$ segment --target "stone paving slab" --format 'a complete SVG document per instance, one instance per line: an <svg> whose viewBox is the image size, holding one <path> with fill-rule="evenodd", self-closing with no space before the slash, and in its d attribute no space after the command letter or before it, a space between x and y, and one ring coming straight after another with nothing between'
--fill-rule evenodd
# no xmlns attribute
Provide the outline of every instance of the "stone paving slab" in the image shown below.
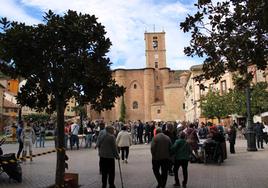
<svg viewBox="0 0 268 188"><path fill-rule="evenodd" d="M188 170L189 172L188 188L263 188L268 188L268 145L265 144L266 148L257 152L246 152L246 140L237 140L236 149L236 154L229 154L229 148L228 151L228 157L221 166L214 164L189 164ZM0 188L43 188L47 187L53 183L55 178L56 154L53 153L35 158L33 162L28 161L24 164L22 164L23 176L23 182L20 184L13 181L9 182L8 177L4 174L0 174ZM121 163L124 186L126 188L152 188L156 187L156 182L152 170L150 149L150 145L135 145L130 148L129 164ZM82 188L101 188L101 177L98 172L98 159L97 150L93 149L81 149L79 150L68 150L66 154L70 157L69 164L69 168L67 172L79 173L79 183ZM4 153L12 152L16 152L18 145L14 144L7 144L3 146ZM116 161L116 176L115 183L117 188L121 188L121 184L118 167L118 163ZM49 142L47 148L35 148L34 153L38 153L42 151L47 151L53 148L53 142ZM174 177L168 176L167 188L173 188ZM182 179L182 174L180 170L180 179Z"/></svg>

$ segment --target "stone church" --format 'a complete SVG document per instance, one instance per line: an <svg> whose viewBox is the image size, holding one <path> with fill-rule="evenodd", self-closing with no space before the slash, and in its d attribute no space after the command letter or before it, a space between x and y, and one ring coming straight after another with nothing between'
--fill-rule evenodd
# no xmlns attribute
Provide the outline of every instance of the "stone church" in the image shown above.
<svg viewBox="0 0 268 188"><path fill-rule="evenodd" d="M189 76L189 71L183 70L172 70L166 66L165 32L145 32L145 44L146 66L145 68L135 69L119 69L113 70L113 77L119 85L123 85L126 89L124 96L124 101L126 108L126 120L157 121L166 121L185 120L184 102L184 96L185 86ZM91 119L95 119L104 118L105 122L118 120L120 117L120 108L122 100L122 97L116 100L115 107L110 110L101 112L101 114L91 111L89 115Z"/></svg>

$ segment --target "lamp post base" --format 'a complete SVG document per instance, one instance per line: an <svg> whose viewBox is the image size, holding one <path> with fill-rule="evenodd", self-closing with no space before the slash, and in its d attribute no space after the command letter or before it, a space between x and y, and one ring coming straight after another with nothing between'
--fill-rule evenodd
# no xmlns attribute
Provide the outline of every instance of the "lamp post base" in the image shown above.
<svg viewBox="0 0 268 188"><path fill-rule="evenodd" d="M255 135L256 136L254 131L252 130L248 130L246 134L247 136L247 151L257 151L256 144L256 139Z"/></svg>

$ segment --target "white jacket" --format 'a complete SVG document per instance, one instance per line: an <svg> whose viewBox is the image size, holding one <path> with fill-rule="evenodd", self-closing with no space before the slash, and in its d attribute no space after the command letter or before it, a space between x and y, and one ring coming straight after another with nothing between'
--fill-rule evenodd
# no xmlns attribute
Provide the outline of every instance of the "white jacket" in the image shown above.
<svg viewBox="0 0 268 188"><path fill-rule="evenodd" d="M21 135L21 139L23 142L28 141L30 141L30 143L35 143L36 137L35 133L32 127L26 126L22 131Z"/></svg>
<svg viewBox="0 0 268 188"><path fill-rule="evenodd" d="M116 139L116 143L118 147L128 147L132 145L132 139L130 134L126 131L122 131L124 130L120 131Z"/></svg>

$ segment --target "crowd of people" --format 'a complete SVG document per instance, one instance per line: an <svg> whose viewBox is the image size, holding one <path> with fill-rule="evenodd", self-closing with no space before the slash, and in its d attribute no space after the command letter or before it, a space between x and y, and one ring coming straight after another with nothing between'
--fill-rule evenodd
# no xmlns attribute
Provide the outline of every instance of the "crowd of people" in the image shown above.
<svg viewBox="0 0 268 188"><path fill-rule="evenodd" d="M182 186L186 187L188 180L188 162L202 162L204 157L200 151L203 144L211 140L225 144L225 140L228 140L230 144L230 153L234 155L237 132L240 128L235 121L228 128L221 125L216 125L209 122L206 124L202 122L198 123L176 122L154 122L130 121L123 123L118 121L106 123L102 120L97 121L84 121L81 128L78 121L71 121L65 122L65 126L64 130L65 136L65 149L73 149L76 145L76 149L82 146L80 142L84 142L84 148L91 148L95 142L95 149L98 148L100 160L99 161L99 169L102 176L102 187L105 188L108 180L110 188L115 187L114 183L115 173L115 159L120 160L120 152L122 162L127 164L130 151L129 149L132 144L151 144L152 164L152 169L158 184L156 188L165 188L168 176L174 176L174 186L181 186L178 174L180 167L182 167L183 177ZM28 150L32 161L33 146L45 147L46 126L42 123L37 123L30 121L19 121L17 131L17 137L19 145L19 149L17 155L19 159L22 151L22 158L27 155ZM267 137L268 125L257 122L254 127L256 134L256 138L257 144L260 149L264 148L263 142L268 143ZM226 152L223 148L222 153L226 157Z"/></svg>
<svg viewBox="0 0 268 188"><path fill-rule="evenodd" d="M198 151L199 147L199 139L203 139L210 138L217 139L217 134L221 134L224 138L224 131L223 127L212 125L209 126L204 124L192 123L188 124L185 122L178 123L174 122L150 122L142 123L141 121L133 122L130 121L125 124L118 122L113 122L100 131L97 141L96 146L99 150L100 162L100 172L102 175L102 187L105 188L108 180L110 187L114 187L114 171L115 159L119 159L119 151L122 153L121 160L126 163L128 162L129 148L132 144L146 144L151 143L152 164L153 172L158 183L157 188L162 188L166 186L168 174L174 176L174 186L180 186L180 183L178 173L180 167L182 167L183 177L182 186L186 187L188 179L188 163L191 159L191 155L194 155L197 162L201 162L201 157ZM109 170L103 167L105 166L109 166Z"/></svg>

